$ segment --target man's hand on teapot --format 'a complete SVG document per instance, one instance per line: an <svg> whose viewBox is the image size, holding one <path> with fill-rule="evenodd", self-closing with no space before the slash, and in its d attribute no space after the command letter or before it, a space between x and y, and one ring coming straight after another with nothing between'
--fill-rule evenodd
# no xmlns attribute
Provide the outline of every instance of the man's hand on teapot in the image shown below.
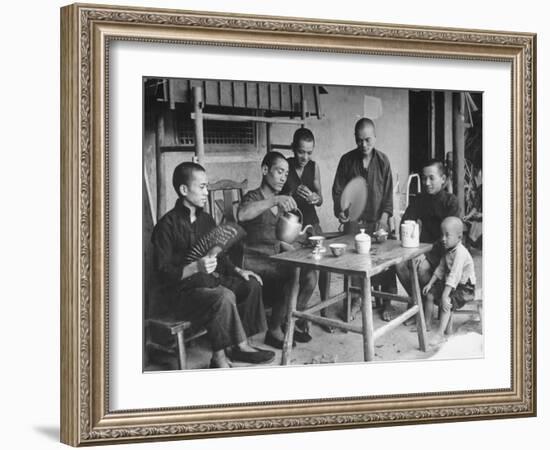
<svg viewBox="0 0 550 450"><path fill-rule="evenodd" d="M197 261L197 267L199 272L207 274L214 272L217 266L217 258L214 256L209 256L207 255Z"/></svg>
<svg viewBox="0 0 550 450"><path fill-rule="evenodd" d="M290 196L282 195L277 195L279 196L275 196L275 204L280 207L286 212L290 211L295 210L298 208L296 203L294 199Z"/></svg>
<svg viewBox="0 0 550 450"><path fill-rule="evenodd" d="M257 274L252 271L236 267L235 269L235 273L242 278L247 281L249 281L251 277L256 279L261 286L263 286L263 281L261 277Z"/></svg>

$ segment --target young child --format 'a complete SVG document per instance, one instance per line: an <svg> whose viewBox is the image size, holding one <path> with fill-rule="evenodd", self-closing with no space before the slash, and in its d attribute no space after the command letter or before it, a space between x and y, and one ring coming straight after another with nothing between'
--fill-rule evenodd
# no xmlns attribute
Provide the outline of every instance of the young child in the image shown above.
<svg viewBox="0 0 550 450"><path fill-rule="evenodd" d="M461 241L463 229L463 222L458 217L448 217L441 223L442 242L445 252L431 278L422 291L426 298L424 304L427 330L431 329L431 323L434 302L441 308L439 329L431 344L436 346L445 340L444 334L449 322L453 310L462 308L466 302L474 300L476 280L473 259Z"/></svg>
<svg viewBox="0 0 550 450"><path fill-rule="evenodd" d="M443 163L437 160L430 160L424 166L422 172L422 182L424 191L413 200L406 210L401 220L413 220L419 223L420 233L420 242L434 244L433 249L422 257L417 269L420 285L424 286L430 279L444 252L440 241L441 235L441 223L447 217L451 216L460 217L459 207L457 199L453 194L446 192L444 188L447 178ZM411 296L411 282L409 270L407 263L397 264L397 274L401 283ZM407 324L414 322L414 318L409 322Z"/></svg>

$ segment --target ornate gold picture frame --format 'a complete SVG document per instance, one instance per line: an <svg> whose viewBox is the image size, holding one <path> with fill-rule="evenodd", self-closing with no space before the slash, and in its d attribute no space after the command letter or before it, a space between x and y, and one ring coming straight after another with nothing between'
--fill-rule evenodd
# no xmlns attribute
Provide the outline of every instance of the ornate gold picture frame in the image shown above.
<svg viewBox="0 0 550 450"><path fill-rule="evenodd" d="M61 441L73 446L169 439L189 439L222 436L308 431L360 427L532 416L536 414L536 111L536 38L534 34L392 25L293 18L273 17L74 4L61 9L61 377ZM109 263L111 247L109 239L110 185L116 175L108 163L113 151L109 146L109 113L111 44L126 41L188 46L198 45L337 54L373 55L470 62L502 62L510 65L511 116L506 128L510 133L511 183L503 188L511 193L510 218L511 264L510 307L510 386L491 389L432 392L326 398L292 399L224 404L162 406L132 409L113 409L111 402L113 393L110 378L109 286L112 281Z"/></svg>

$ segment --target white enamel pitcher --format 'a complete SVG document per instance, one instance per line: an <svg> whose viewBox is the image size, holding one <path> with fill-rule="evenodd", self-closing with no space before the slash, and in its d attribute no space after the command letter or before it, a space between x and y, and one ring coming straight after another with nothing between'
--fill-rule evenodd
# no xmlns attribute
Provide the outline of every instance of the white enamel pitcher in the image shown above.
<svg viewBox="0 0 550 450"><path fill-rule="evenodd" d="M401 225L401 243L402 247L409 248L414 248L419 246L419 224L412 220L405 220Z"/></svg>

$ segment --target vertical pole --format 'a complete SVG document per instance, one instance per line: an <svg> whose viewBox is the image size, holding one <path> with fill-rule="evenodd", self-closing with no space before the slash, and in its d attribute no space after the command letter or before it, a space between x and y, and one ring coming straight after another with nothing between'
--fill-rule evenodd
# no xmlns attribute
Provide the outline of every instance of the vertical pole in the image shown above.
<svg viewBox="0 0 550 450"><path fill-rule="evenodd" d="M448 154L453 155L453 119L452 92L446 91L444 93L444 151L445 161L448 162L447 156ZM448 184L447 188L450 193L454 192L453 186L454 171L450 167L448 176L453 175L451 179L448 180Z"/></svg>
<svg viewBox="0 0 550 450"><path fill-rule="evenodd" d="M293 341L294 325L295 320L293 316L293 313L296 309L297 300L299 292L300 266L297 266L294 270L292 285L289 295L290 297L288 302L287 323L283 346L281 365L289 365L292 346Z"/></svg>
<svg viewBox="0 0 550 450"><path fill-rule="evenodd" d="M172 79L168 79L168 98L171 110L175 110L175 99L174 95L175 85L176 80Z"/></svg>
<svg viewBox="0 0 550 450"><path fill-rule="evenodd" d="M375 356L374 347L374 330L372 306L370 277L367 275L362 278L361 310L363 329L363 337L364 357L365 361L373 361Z"/></svg>
<svg viewBox="0 0 550 450"><path fill-rule="evenodd" d="M155 150L156 172L156 197L157 201L156 208L156 220L158 221L165 211L166 193L164 184L166 180L164 168L162 162L162 155L161 148L163 144L164 136L164 117L162 113L158 113L157 119L155 141Z"/></svg>
<svg viewBox="0 0 550 450"><path fill-rule="evenodd" d="M455 92L453 95L453 143L454 187L454 191L458 201L460 214L463 215L465 210L464 177L465 175L464 163L465 159L465 138L464 115L464 94Z"/></svg>
<svg viewBox="0 0 550 450"><path fill-rule="evenodd" d="M202 87L198 86L193 87L194 107L195 118L194 122L195 134L195 152L197 160L199 164L203 164L205 151L204 150L204 142L203 119L202 110L203 112Z"/></svg>
<svg viewBox="0 0 550 450"><path fill-rule="evenodd" d="M315 85L314 87L313 85L314 90L314 94L315 106L317 114L318 119L322 119L323 115L321 108L321 104L319 96L320 96L319 87L320 86Z"/></svg>
<svg viewBox="0 0 550 450"><path fill-rule="evenodd" d="M432 159L436 157L436 111L435 96L435 92L431 90L430 101L430 143L431 157Z"/></svg>
<svg viewBox="0 0 550 450"><path fill-rule="evenodd" d="M266 139L266 147L267 153L271 152L272 151L271 140L271 130L272 124L268 122L265 123Z"/></svg>
<svg viewBox="0 0 550 450"><path fill-rule="evenodd" d="M452 133L453 129L452 120L453 109L452 104L452 92L444 91L444 128L445 132L444 141L444 147L445 155L448 153L452 153L453 149L453 142Z"/></svg>

